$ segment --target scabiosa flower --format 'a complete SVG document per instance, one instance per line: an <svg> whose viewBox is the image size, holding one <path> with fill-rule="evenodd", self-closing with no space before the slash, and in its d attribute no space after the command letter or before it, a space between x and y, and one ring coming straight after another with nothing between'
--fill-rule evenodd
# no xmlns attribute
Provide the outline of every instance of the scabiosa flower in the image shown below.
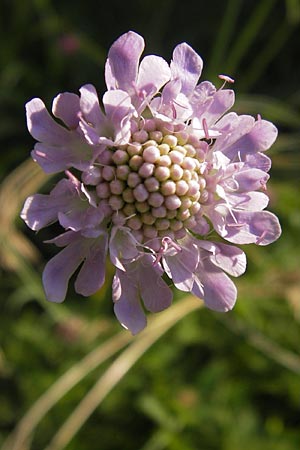
<svg viewBox="0 0 300 450"><path fill-rule="evenodd" d="M44 292L50 301L63 302L70 278L76 271L75 290L86 297L102 287L105 277L105 262L108 255L116 269L112 288L115 314L123 326L135 334L146 326L145 309L155 313L171 305L172 294L167 277L180 291L191 292L203 300L210 309L226 312L233 307L237 296L236 287L228 275L237 277L246 270L245 252L231 244L247 244L268 245L280 236L281 230L277 217L265 210L268 203L266 189L271 163L265 152L276 139L277 131L273 124L262 119L227 111L235 103L232 89L217 88L208 81L198 83L202 68L202 59L188 44L182 43L175 48L170 66L162 57L150 55L140 60L144 47L144 39L133 31L120 36L109 50L105 71L107 89L100 103L95 87L87 84L80 89L80 96L65 92L54 99L52 112L64 125L53 120L40 99L33 99L26 105L28 129L37 142L32 153L33 158L48 174L63 171L65 175L48 195L36 194L26 200L21 216L30 228L37 231L57 220L65 232L50 241L63 249L47 263L43 275ZM220 75L222 81L233 82L228 76Z"/></svg>

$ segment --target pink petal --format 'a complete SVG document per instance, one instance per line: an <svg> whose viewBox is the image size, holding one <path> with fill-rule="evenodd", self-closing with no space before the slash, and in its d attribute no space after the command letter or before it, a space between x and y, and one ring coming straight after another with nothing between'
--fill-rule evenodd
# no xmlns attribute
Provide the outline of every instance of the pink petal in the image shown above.
<svg viewBox="0 0 300 450"><path fill-rule="evenodd" d="M238 188L235 192L244 192L255 191L261 189L265 186L269 178L269 175L265 173L265 171L258 169L254 168L248 169L244 170L241 170L234 175L234 179L238 184Z"/></svg>
<svg viewBox="0 0 300 450"><path fill-rule="evenodd" d="M216 141L213 147L214 151L221 151L232 160L236 158L241 150L243 150L243 144L247 144L247 140L245 137L252 129L255 122L254 118L248 115L242 115L238 116L235 112L230 112L224 116L218 121L216 125L216 129L222 134Z"/></svg>
<svg viewBox="0 0 300 450"><path fill-rule="evenodd" d="M259 169L265 172L269 171L271 167L271 159L267 156L264 154L260 153L256 153L254 154L250 154L246 155L245 159L245 163L246 163L248 167L253 168Z"/></svg>
<svg viewBox="0 0 300 450"><path fill-rule="evenodd" d="M153 265L154 258L150 255L145 255L139 262L139 285L142 299L148 311L154 312L158 312L163 310L170 306L172 302L172 292L171 290L161 277L163 272L159 265Z"/></svg>
<svg viewBox="0 0 300 450"><path fill-rule="evenodd" d="M240 248L230 245L218 242L202 241L198 240L198 246L201 248L206 250L211 253L209 257L210 261L216 266L227 272L229 274L233 276L237 277L241 275L245 272L246 268L246 255Z"/></svg>
<svg viewBox="0 0 300 450"><path fill-rule="evenodd" d="M218 206L210 217L213 223L215 230L223 237L230 242L237 244L246 244L255 243L259 245L267 245L278 239L281 234L281 228L277 217L273 214L267 211L253 211L249 212L245 211L232 211L233 215L227 211L219 208Z"/></svg>
<svg viewBox="0 0 300 450"><path fill-rule="evenodd" d="M173 256L163 256L163 262L164 268L168 276L172 279L175 286L179 289L183 291L190 291L192 287L194 280L194 272L198 263L199 256L198 251L194 244L191 242L184 247L182 246L181 250Z"/></svg>
<svg viewBox="0 0 300 450"><path fill-rule="evenodd" d="M203 299L207 307L213 310L221 312L226 312L232 309L236 301L237 295L237 291L235 286L228 276L214 265L208 260L205 260L197 269L196 274L198 281L194 285L192 291L195 295ZM203 291L203 297L201 296Z"/></svg>
<svg viewBox="0 0 300 450"><path fill-rule="evenodd" d="M207 110L213 101L214 96L215 96L217 91L215 87L211 82L207 81L203 81L196 86L190 98L191 103L193 107L195 113L199 118Z"/></svg>
<svg viewBox="0 0 300 450"><path fill-rule="evenodd" d="M232 207L236 209L240 209L250 211L260 211L267 207L269 200L268 196L262 192L247 192L249 193L226 194L226 198L229 203Z"/></svg>
<svg viewBox="0 0 300 450"><path fill-rule="evenodd" d="M110 120L112 124L116 126L120 126L120 124L124 118L126 116L134 111L134 109L131 103L131 100L127 93L121 90L114 90L110 91L106 91L103 97L103 102L108 120Z"/></svg>
<svg viewBox="0 0 300 450"><path fill-rule="evenodd" d="M76 194L76 191L73 184L68 180L64 179L59 181L55 188L51 191L50 195L36 194L27 198L21 213L21 217L31 229L37 231L46 226L56 221L57 221L58 212L69 208L69 204L73 199Z"/></svg>
<svg viewBox="0 0 300 450"><path fill-rule="evenodd" d="M138 256L137 243L132 234L131 229L124 227L118 227L114 226L111 231L111 235L109 245L111 263L121 270L125 270L123 262L127 260L133 260Z"/></svg>
<svg viewBox="0 0 300 450"><path fill-rule="evenodd" d="M48 196L40 194L35 194L28 197L25 202L22 210L20 216L25 222L32 230L37 231L46 226L57 220L57 210L53 208L48 208Z"/></svg>
<svg viewBox="0 0 300 450"><path fill-rule="evenodd" d="M102 144L113 145L113 141L108 139L105 140L102 136L100 139L100 130L97 129L93 126L89 124L82 119L79 123L79 128L88 144L92 146L97 146L99 149L100 145L105 148L107 146ZM105 130L107 134L107 132L109 130Z"/></svg>
<svg viewBox="0 0 300 450"><path fill-rule="evenodd" d="M49 144L36 143L34 149L31 154L33 160L38 163L45 173L50 174L66 170L67 168L71 167L73 154L71 149L59 147L54 145L53 146Z"/></svg>
<svg viewBox="0 0 300 450"><path fill-rule="evenodd" d="M43 274L43 283L47 299L50 301L59 303L64 301L67 291L70 278L79 266L84 258L84 254L82 252L82 243L80 239L67 246L50 260L46 265Z"/></svg>
<svg viewBox="0 0 300 450"><path fill-rule="evenodd" d="M121 325L130 330L133 335L138 333L147 326L146 317L141 304L137 287L127 275L126 272L117 269L113 281L113 291L114 311Z"/></svg>
<svg viewBox="0 0 300 450"><path fill-rule="evenodd" d="M134 109L131 103L131 99L126 92L119 90L112 90L105 93L103 97L103 102L108 121L107 131L108 129L108 137L112 139L115 143L122 144L128 143L130 138L131 130L131 126L130 119L134 111ZM105 142L105 138L99 141Z"/></svg>
<svg viewBox="0 0 300 450"><path fill-rule="evenodd" d="M71 129L76 129L79 122L79 118L78 114L80 110L79 99L78 95L71 93L66 92L61 94L54 98L53 102L52 111L54 116L60 119Z"/></svg>
<svg viewBox="0 0 300 450"><path fill-rule="evenodd" d="M261 119L255 122L251 116L240 116L239 115L231 134L229 132L230 138L219 138L214 147L215 150L221 150L221 145L224 154L233 160L238 155L240 159L244 160L247 154L251 154L267 150L274 142L277 136L277 128L271 123ZM218 123L218 129L222 134L222 128L224 132L225 130L223 126L222 118ZM249 128L252 122L252 125L250 129Z"/></svg>
<svg viewBox="0 0 300 450"><path fill-rule="evenodd" d="M45 142L49 144L58 145L63 145L67 144L70 140L70 131L69 131L54 121L48 112L42 100L38 98L34 98L26 104L26 108L27 122L28 129L32 136L37 140L41 142Z"/></svg>
<svg viewBox="0 0 300 450"><path fill-rule="evenodd" d="M256 151L262 152L270 148L277 138L278 132L277 128L271 122L264 120L259 119L255 123L253 128L248 136L255 146Z"/></svg>
<svg viewBox="0 0 300 450"><path fill-rule="evenodd" d="M181 82L181 92L188 96L192 93L202 72L203 62L200 56L186 43L182 43L175 47L173 54L173 59L170 66L172 74L173 79L179 78Z"/></svg>
<svg viewBox="0 0 300 450"><path fill-rule="evenodd" d="M99 290L102 286L105 280L105 264L107 253L107 234L104 235L95 240L94 244L90 246L84 262L80 270L75 283L75 291L82 295L88 296L94 293Z"/></svg>
<svg viewBox="0 0 300 450"><path fill-rule="evenodd" d="M141 36L134 32L131 31L125 34L124 34L115 41L109 50L108 57L106 64L105 75L106 82L108 89L115 89L113 88L121 89L130 93L134 93L133 87L136 81L137 77L139 60L144 48L144 41Z"/></svg>
<svg viewBox="0 0 300 450"><path fill-rule="evenodd" d="M51 174L66 170L72 166L80 170L87 170L90 165L90 162L92 158L92 150L90 146L82 141L79 137L74 136L74 139L64 146L45 143L36 143L34 149L31 153L32 159L39 164L45 173Z"/></svg>
<svg viewBox="0 0 300 450"><path fill-rule="evenodd" d="M194 110L194 115L198 118L200 122L205 118L208 126L214 125L221 116L229 109L233 106L235 98L234 95L234 91L227 89L225 90L213 91L214 86L212 84L209 92L209 86L201 86L209 82L202 82L197 88L203 87L203 92L199 90L195 92L191 100L192 105ZM206 93L207 97L204 97Z"/></svg>
<svg viewBox="0 0 300 450"><path fill-rule="evenodd" d="M177 80L172 80L166 84L166 85L163 89L161 99L162 97L162 104L167 105L171 104L174 100L180 94L181 84L180 79L175 79Z"/></svg>
<svg viewBox="0 0 300 450"><path fill-rule="evenodd" d="M93 125L99 127L105 124L106 120L100 107L99 102L98 96L96 90L94 86L89 84L83 86L80 90L81 95L80 100L80 107L83 114L85 120L89 123Z"/></svg>
<svg viewBox="0 0 300 450"><path fill-rule="evenodd" d="M63 228L68 229L75 231L83 230L87 230L96 228L98 224L100 224L103 219L103 215L100 208L96 208L88 205L87 202L82 201L79 197L76 203L74 201L69 205L69 209L58 213L58 219L60 224Z"/></svg>
<svg viewBox="0 0 300 450"><path fill-rule="evenodd" d="M162 58L154 55L149 55L144 57L140 65L137 80L137 88L140 90L144 90L152 95L156 94L160 89L163 86L169 81L171 75L169 66L166 61Z"/></svg>
<svg viewBox="0 0 300 450"><path fill-rule="evenodd" d="M73 242L74 242L80 238L80 232L68 231L59 235L52 239L44 241L46 242L44 243L53 243L57 246L60 247L64 247L68 245Z"/></svg>

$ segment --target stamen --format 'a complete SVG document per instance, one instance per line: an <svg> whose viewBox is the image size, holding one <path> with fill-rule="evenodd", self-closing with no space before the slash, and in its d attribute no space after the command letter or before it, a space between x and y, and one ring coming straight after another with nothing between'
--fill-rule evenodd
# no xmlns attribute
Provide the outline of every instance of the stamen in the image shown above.
<svg viewBox="0 0 300 450"><path fill-rule="evenodd" d="M260 237L258 239L257 237L256 244L259 245L261 243L268 232L267 230L264 230Z"/></svg>
<svg viewBox="0 0 300 450"><path fill-rule="evenodd" d="M177 114L174 104L172 103L171 107L173 115L173 118L176 119L177 115Z"/></svg>
<svg viewBox="0 0 300 450"><path fill-rule="evenodd" d="M207 122L205 118L203 118L202 123L203 129L205 136L205 137L208 141L210 139L208 127Z"/></svg>
<svg viewBox="0 0 300 450"><path fill-rule="evenodd" d="M178 106L182 108L187 110L188 108L188 106L180 104L178 101L174 100L173 99L173 103L174 103Z"/></svg>
<svg viewBox="0 0 300 450"><path fill-rule="evenodd" d="M226 205L228 209L229 213L233 219L234 221L234 223L229 223L228 222L227 227L232 227L241 228L248 224L244 223L239 223L234 214L232 209L231 208L229 203L227 201Z"/></svg>
<svg viewBox="0 0 300 450"><path fill-rule="evenodd" d="M223 89L226 84L227 83L231 83L231 84L235 82L236 81L232 78L226 75L222 74L218 75L219 78L224 81L224 82L220 89Z"/></svg>
<svg viewBox="0 0 300 450"><path fill-rule="evenodd" d="M46 154L45 152L42 152L38 150L35 150L35 153L36 155L46 159L49 159Z"/></svg>
<svg viewBox="0 0 300 450"><path fill-rule="evenodd" d="M174 248L175 250L180 251L182 250L180 246L169 237L167 236L165 236L162 240L162 244L165 245L169 246ZM167 248L166 249L167 251Z"/></svg>
<svg viewBox="0 0 300 450"><path fill-rule="evenodd" d="M267 190L267 186L265 182L261 180L260 183L261 184L261 188L265 193Z"/></svg>
<svg viewBox="0 0 300 450"><path fill-rule="evenodd" d="M173 248L179 252L182 250L180 246L169 237L167 236L166 236L162 238L161 242L161 246L158 252L157 252L155 261L153 263L154 266L158 264L160 261L164 253L166 253L169 247Z"/></svg>
<svg viewBox="0 0 300 450"><path fill-rule="evenodd" d="M245 223L229 223L228 222L227 227L235 228L233 227L239 228L243 227L247 224Z"/></svg>
<svg viewBox="0 0 300 450"><path fill-rule="evenodd" d="M69 170L66 170L65 173L66 175L69 179L74 185L76 188L80 188L81 183L80 182Z"/></svg>

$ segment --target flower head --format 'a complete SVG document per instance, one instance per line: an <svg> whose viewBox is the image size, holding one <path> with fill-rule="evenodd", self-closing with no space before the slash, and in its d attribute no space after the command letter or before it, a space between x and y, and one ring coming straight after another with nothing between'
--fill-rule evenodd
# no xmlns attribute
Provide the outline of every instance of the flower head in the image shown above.
<svg viewBox="0 0 300 450"><path fill-rule="evenodd" d="M174 49L171 65L160 57L152 55L140 59L144 46L143 38L134 32L128 32L120 37L109 50L105 71L107 90L100 101L93 85L85 85L80 90L80 96L66 92L53 99L53 115L63 121L63 126L50 117L41 99L33 99L26 105L28 129L37 142L32 153L33 159L48 173L65 172L65 176L48 195L35 194L26 200L21 216L32 230L38 230L58 220L64 232L50 241L63 249L47 263L42 277L47 299L59 303L65 298L70 277L79 267L74 290L83 295L90 295L101 287L105 278L105 261L108 254L116 270L113 282L113 297L115 313L121 323L135 334L145 327L146 319L142 302L147 310L157 312L169 306L172 300L172 292L166 281L167 276L179 290L196 294L209 308L219 311L227 311L233 307L237 295L235 286L229 276L237 277L246 270L245 252L232 244L249 244L266 245L276 240L281 232L278 219L265 209L268 203L266 188L271 161L264 153L276 139L277 131L272 123L227 111L235 103L232 89L217 88L208 81L198 82L203 65L200 56L185 42ZM220 237L213 242L210 237L213 230ZM221 74L222 81L233 82L230 77Z"/></svg>

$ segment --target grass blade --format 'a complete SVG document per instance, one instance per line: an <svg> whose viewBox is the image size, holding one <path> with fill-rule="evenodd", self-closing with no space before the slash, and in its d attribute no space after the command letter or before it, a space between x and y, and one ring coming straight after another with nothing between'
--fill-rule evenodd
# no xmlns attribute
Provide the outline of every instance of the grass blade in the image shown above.
<svg viewBox="0 0 300 450"><path fill-rule="evenodd" d="M154 318L148 326L133 342L110 366L84 398L64 423L45 450L61 450L67 446L70 441L94 411L101 403L109 393L127 373L143 354L164 334L181 319L191 312L199 308L204 305L199 300L192 296L187 296L175 305Z"/></svg>

